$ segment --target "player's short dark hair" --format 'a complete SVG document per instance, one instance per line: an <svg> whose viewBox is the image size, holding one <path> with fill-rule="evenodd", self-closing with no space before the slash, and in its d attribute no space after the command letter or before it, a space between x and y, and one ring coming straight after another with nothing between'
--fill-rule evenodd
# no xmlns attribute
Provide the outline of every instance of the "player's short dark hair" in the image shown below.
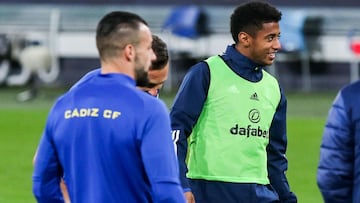
<svg viewBox="0 0 360 203"><path fill-rule="evenodd" d="M152 39L153 37L152 48L156 56L156 60L152 62L151 67L150 65L150 70L159 70L165 67L165 66L168 62L169 58L167 46L165 42L157 36L153 34Z"/></svg>
<svg viewBox="0 0 360 203"><path fill-rule="evenodd" d="M245 32L252 36L256 36L257 31L261 30L264 23L275 22L279 22L282 15L280 11L273 6L265 2L261 1L252 1L250 2L244 3L240 5L236 8L231 16L230 27L233 40L238 44L238 34L241 32Z"/></svg>
<svg viewBox="0 0 360 203"><path fill-rule="evenodd" d="M138 15L133 13L121 11L113 11L102 18L98 24L96 31L96 45L101 59L108 57L116 56L120 50L121 50L128 44L132 44L136 45L140 42L138 34L139 26L142 23L147 25L146 21Z"/></svg>

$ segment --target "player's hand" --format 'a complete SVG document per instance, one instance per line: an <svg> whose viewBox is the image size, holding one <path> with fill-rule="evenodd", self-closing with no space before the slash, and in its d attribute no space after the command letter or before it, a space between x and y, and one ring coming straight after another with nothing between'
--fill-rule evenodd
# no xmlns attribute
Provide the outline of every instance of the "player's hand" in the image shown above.
<svg viewBox="0 0 360 203"><path fill-rule="evenodd" d="M186 201L186 203L195 203L195 199L193 193L190 191L184 193Z"/></svg>
<svg viewBox="0 0 360 203"><path fill-rule="evenodd" d="M65 203L69 203L71 202L70 199L68 192L67 187L64 181L64 179L61 179L60 186L61 191L63 195L64 201Z"/></svg>

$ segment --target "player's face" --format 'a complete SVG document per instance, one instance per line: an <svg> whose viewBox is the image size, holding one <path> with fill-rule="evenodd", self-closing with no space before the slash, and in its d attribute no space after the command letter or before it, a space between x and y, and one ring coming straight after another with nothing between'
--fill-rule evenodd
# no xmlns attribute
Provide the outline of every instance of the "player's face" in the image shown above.
<svg viewBox="0 0 360 203"><path fill-rule="evenodd" d="M262 29L258 31L255 37L250 37L250 43L251 41L249 52L250 56L249 57L255 62L262 65L271 65L275 59L276 55L276 53L281 47L279 39L280 35L280 28L278 23L274 22L269 22L271 23L264 23Z"/></svg>
<svg viewBox="0 0 360 203"><path fill-rule="evenodd" d="M152 61L156 59L156 57L152 49L152 37L150 29L145 25L141 24L140 26L139 35L140 42L139 43L135 48L135 77L137 78L145 74L148 70L150 66Z"/></svg>
<svg viewBox="0 0 360 203"><path fill-rule="evenodd" d="M167 63L164 68L163 68L159 70L149 70L148 73L148 83L146 87L138 87L141 89L154 96L158 96L160 90L163 86L168 77L169 65L169 63Z"/></svg>

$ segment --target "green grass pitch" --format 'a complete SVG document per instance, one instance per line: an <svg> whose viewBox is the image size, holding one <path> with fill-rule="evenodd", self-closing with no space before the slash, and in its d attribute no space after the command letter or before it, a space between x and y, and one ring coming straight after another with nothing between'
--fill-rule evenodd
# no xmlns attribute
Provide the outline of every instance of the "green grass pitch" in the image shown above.
<svg viewBox="0 0 360 203"><path fill-rule="evenodd" d="M31 203L36 202L32 195L31 189L32 159L41 135L45 122L47 114L54 100L61 91L43 90L38 97L34 101L26 102L16 102L15 96L23 89L18 89L0 88L0 152L1 156L0 173L0 202L13 203ZM287 173L291 189L297 194L300 203L317 203L322 202L321 196L316 185L316 171L319 155L319 149L323 127L326 118L327 112L336 93L332 92L330 93L288 93L288 151L287 156L289 163L289 169ZM162 93L161 98L170 106L172 100L174 95L170 94Z"/></svg>

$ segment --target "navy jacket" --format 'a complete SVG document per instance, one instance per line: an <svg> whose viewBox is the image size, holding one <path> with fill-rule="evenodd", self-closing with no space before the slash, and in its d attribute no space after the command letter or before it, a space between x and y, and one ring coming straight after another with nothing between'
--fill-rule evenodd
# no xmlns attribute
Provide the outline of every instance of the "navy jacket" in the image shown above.
<svg viewBox="0 0 360 203"><path fill-rule="evenodd" d="M325 202L328 203L341 203L360 202L360 81L359 81L346 86L339 91L330 109L324 131L320 151L320 159L317 174L317 182Z"/></svg>
<svg viewBox="0 0 360 203"><path fill-rule="evenodd" d="M200 115L204 103L207 97L210 79L210 75L208 66L205 62L201 62L194 65L185 76L176 96L170 113L173 133L173 138L177 143L177 153L179 161L180 171L180 179L185 192L190 190L190 184L186 177L187 167L185 162L187 151L187 139L190 134ZM271 184L275 189L279 196L281 202L296 202L296 196L291 192L285 175L288 165L285 155L287 145L286 124L286 113L287 103L283 92L281 92L281 100L277 108L270 130L270 141L267 148L268 162L268 171ZM227 47L226 52L221 56L230 68L241 77L253 82L261 80L262 76L262 67L252 61L239 53L234 47L234 44Z"/></svg>

